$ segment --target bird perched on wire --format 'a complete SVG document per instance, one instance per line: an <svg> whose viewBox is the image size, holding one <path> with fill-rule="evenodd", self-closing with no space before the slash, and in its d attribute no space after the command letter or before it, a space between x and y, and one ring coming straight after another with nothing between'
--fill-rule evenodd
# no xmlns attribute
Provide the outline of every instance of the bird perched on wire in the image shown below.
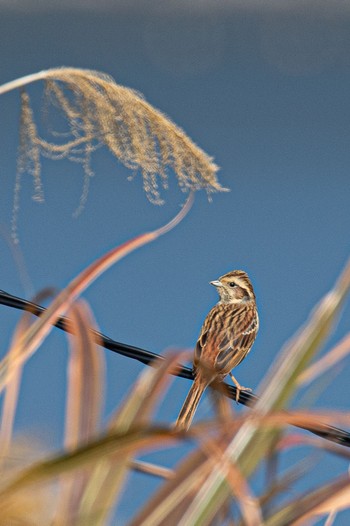
<svg viewBox="0 0 350 526"><path fill-rule="evenodd" d="M255 340L259 325L259 321L254 290L248 275L243 270L234 270L210 283L216 287L220 297L219 302L211 309L204 322L195 348L193 364L194 381L182 407L175 425L176 428L187 430L191 423L199 402L204 391L211 383L221 381L229 374L236 387L236 398L238 402L240 391L245 390L251 390L240 385L231 372L248 354Z"/></svg>

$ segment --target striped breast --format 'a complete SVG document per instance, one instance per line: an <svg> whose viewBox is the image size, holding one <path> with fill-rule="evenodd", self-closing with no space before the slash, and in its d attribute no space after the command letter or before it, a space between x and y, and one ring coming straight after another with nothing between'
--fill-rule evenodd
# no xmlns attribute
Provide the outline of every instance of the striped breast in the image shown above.
<svg viewBox="0 0 350 526"><path fill-rule="evenodd" d="M258 313L257 312L255 302L251 301L237 304L218 304L210 311L205 320L195 349L194 364L194 372L198 366L199 362L203 362L208 368L213 369L222 378L241 362L249 352L255 340L259 325Z"/></svg>

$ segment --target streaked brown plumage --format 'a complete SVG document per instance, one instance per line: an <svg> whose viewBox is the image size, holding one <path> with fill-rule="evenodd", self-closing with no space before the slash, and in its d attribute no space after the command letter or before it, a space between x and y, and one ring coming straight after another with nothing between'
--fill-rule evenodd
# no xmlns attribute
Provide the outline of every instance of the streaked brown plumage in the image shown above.
<svg viewBox="0 0 350 526"><path fill-rule="evenodd" d="M248 275L242 270L234 270L221 277L216 281L210 283L216 287L221 299L211 310L204 321L194 352L193 369L195 378L180 412L176 424L177 428L187 430L191 423L201 397L206 387L214 381L223 381L226 375L230 375L237 388L237 401L241 390L248 390L239 384L230 371L240 363L249 352L255 340L259 325L259 320L257 311L254 291Z"/></svg>

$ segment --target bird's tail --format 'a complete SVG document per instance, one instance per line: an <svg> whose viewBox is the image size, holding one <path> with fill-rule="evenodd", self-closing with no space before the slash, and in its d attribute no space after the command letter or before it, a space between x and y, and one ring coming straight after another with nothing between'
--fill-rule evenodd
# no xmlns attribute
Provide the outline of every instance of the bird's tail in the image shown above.
<svg viewBox="0 0 350 526"><path fill-rule="evenodd" d="M206 381L199 375L197 375L189 391L178 416L177 420L175 424L175 428L187 431L190 426L196 411L198 405L202 395L204 391L210 382Z"/></svg>

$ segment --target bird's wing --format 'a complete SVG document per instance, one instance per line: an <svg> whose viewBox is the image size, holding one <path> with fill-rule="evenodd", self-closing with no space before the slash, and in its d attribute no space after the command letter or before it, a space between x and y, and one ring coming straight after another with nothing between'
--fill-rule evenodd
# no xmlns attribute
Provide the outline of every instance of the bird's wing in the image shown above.
<svg viewBox="0 0 350 526"><path fill-rule="evenodd" d="M258 328L259 322L255 306L254 304L246 303L242 303L238 305L220 304L215 306L209 313L203 325L195 350L194 367L196 367L200 360L205 361L219 373L225 375L227 374L244 359L254 342Z"/></svg>

